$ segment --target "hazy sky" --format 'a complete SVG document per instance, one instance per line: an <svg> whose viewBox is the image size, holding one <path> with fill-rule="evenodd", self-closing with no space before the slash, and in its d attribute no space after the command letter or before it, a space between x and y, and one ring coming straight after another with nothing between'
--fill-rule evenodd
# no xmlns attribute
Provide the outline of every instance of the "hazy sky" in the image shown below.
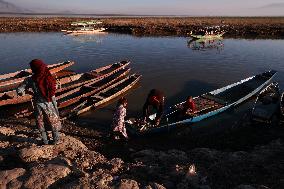
<svg viewBox="0 0 284 189"><path fill-rule="evenodd" d="M179 15L226 15L230 16L234 15L239 16L258 16L277 15L284 16L284 0L211 0L6 0L4 1L9 2L21 7L35 11L36 10L44 12L51 12L55 11L58 12L71 11L75 13L116 14L146 14Z"/></svg>

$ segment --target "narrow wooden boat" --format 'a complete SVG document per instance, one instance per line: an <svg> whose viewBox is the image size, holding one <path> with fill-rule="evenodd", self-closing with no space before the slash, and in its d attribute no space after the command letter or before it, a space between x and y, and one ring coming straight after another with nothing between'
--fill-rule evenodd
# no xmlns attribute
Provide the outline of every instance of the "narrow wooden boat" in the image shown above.
<svg viewBox="0 0 284 189"><path fill-rule="evenodd" d="M27 69L25 70L17 71L17 72L6 74L1 75L0 78L0 91L6 91L10 89L12 89L16 87L28 77L32 75L32 73L31 69ZM75 63L71 61L67 61L67 62L58 63L56 64L48 65L49 71L50 69L51 74L54 74L74 64Z"/></svg>
<svg viewBox="0 0 284 189"><path fill-rule="evenodd" d="M102 90L98 93L90 97L90 98L75 104L74 105L69 107L63 111L61 111L61 116L66 117L67 115L70 116L76 116L88 111L92 109L96 109L100 107L100 108L112 100L124 94L135 86L139 81L142 75L134 74L120 80L120 81L116 82Z"/></svg>
<svg viewBox="0 0 284 189"><path fill-rule="evenodd" d="M57 90L57 93L60 94L64 93L64 92L74 88L79 87L94 81L98 79L105 78L121 70L126 68L130 63L130 61L123 61L102 67L87 73L75 76L71 78L66 78L65 85L63 80L63 84L61 84L61 88Z"/></svg>
<svg viewBox="0 0 284 189"><path fill-rule="evenodd" d="M87 98L99 92L110 85L120 80L120 79L128 74L130 70L130 68L126 68L121 70L114 74L104 78L99 78L99 79L80 87L76 88L56 97L59 109L62 108L69 106L79 101L83 98Z"/></svg>
<svg viewBox="0 0 284 189"><path fill-rule="evenodd" d="M254 76L248 78L227 86L213 91L199 96L194 98L194 101L196 105L196 110L193 114L186 117L181 118L179 110L175 107L183 105L184 101L166 110L159 126L157 126L150 124L143 124L138 121L140 120L132 119L128 120L126 124L130 133L139 135L166 132L179 126L197 122L225 111L230 108L235 106L243 102L259 92L262 88L268 84L275 75L277 71L270 71ZM154 114L149 117L149 120L154 120L156 115Z"/></svg>
<svg viewBox="0 0 284 189"><path fill-rule="evenodd" d="M121 80L130 72L130 68L124 68L118 72L106 78L101 78L101 80L97 80L87 84L87 85L82 86L69 91L68 92L56 97L58 108L61 115L63 111L65 114L67 109L68 110L68 114L72 109L73 111L74 104L79 104L85 101L92 96L98 94L99 92ZM20 117L27 117L31 115L32 115L32 111L31 107L28 108L15 114L15 117L19 118Z"/></svg>
<svg viewBox="0 0 284 189"><path fill-rule="evenodd" d="M284 92L283 92L280 99L280 123L283 124L284 122Z"/></svg>
<svg viewBox="0 0 284 189"><path fill-rule="evenodd" d="M56 96L58 96L64 94L65 92L78 87L82 86L91 82L98 81L111 75L123 69L127 66L128 66L130 62L128 61L123 61L121 62L116 63L106 66L102 67L87 73L79 74L75 74L68 72L64 72L64 73L69 75L64 75L67 77L64 77L63 73L58 72L57 75L57 82L59 86L59 87L56 91ZM0 94L0 106L9 105L13 105L27 102L31 100L32 96L28 94L22 96L18 96L16 90L13 90L1 93Z"/></svg>
<svg viewBox="0 0 284 189"><path fill-rule="evenodd" d="M257 122L271 124L274 118L275 120L276 116L279 107L280 95L279 86L277 82L273 82L266 87L260 92L255 101L252 111L252 121Z"/></svg>

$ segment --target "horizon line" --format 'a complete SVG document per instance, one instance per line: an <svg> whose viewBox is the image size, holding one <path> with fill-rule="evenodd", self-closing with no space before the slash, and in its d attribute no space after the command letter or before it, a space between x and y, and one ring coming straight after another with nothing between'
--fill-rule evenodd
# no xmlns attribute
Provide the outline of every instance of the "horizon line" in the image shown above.
<svg viewBox="0 0 284 189"><path fill-rule="evenodd" d="M240 16L242 15L188 15L184 14L180 15L175 15L157 14L132 14L106 13L102 14L88 13L27 13L23 12L19 13L9 12L0 12L0 15L42 15L54 15L52 16L60 15L65 16L63 15L69 16L67 15L74 16L81 16L79 15L86 16L137 16L152 17L150 16L157 17L284 17L284 15L252 15L248 16L244 15Z"/></svg>

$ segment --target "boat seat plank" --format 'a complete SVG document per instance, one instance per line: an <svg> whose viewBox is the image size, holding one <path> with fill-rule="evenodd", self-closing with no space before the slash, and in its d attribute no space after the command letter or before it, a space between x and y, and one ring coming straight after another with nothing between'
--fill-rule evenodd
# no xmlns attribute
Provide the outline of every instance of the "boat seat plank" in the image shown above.
<svg viewBox="0 0 284 189"><path fill-rule="evenodd" d="M91 96L92 99L97 99L102 100L106 99L104 97L97 95Z"/></svg>
<svg viewBox="0 0 284 189"><path fill-rule="evenodd" d="M81 87L83 88L81 89L86 90L94 90L98 88L96 87L94 87L85 85Z"/></svg>
<svg viewBox="0 0 284 189"><path fill-rule="evenodd" d="M216 96L209 93L207 94L202 95L202 98L210 100L222 105L226 105L228 102L224 100L217 97Z"/></svg>

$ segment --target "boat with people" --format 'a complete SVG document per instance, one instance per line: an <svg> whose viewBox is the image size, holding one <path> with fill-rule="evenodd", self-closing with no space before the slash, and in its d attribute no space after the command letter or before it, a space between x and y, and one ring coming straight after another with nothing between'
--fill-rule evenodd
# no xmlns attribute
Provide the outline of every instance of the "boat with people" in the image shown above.
<svg viewBox="0 0 284 189"><path fill-rule="evenodd" d="M155 120L156 114L153 114L148 117L146 123L140 119L132 118L126 121L127 130L134 135L141 135L158 133L167 132L178 127L183 125L188 126L194 123L221 113L229 109L238 105L251 97L255 95L272 80L276 73L277 72L272 70L242 80L238 82L229 85L201 95L193 98L196 108L194 112L189 115L182 117L179 116L180 114L178 107L182 106L185 102L181 102L167 109L164 113L162 117L161 121L159 125L152 124L152 121Z"/></svg>
<svg viewBox="0 0 284 189"><path fill-rule="evenodd" d="M256 99L252 109L251 118L254 123L261 123L272 124L276 119L277 121L277 115L279 108L280 95L279 86L277 82L273 82L263 89L259 94Z"/></svg>
<svg viewBox="0 0 284 189"><path fill-rule="evenodd" d="M28 77L30 77L32 74L32 70L30 69L25 69L23 70L11 73L5 74L0 75L0 92L2 92L10 90L15 88L16 87ZM67 61L65 62L58 63L56 64L48 65L49 70L51 74L53 74L54 77L56 77L56 73L74 64L74 62L72 61Z"/></svg>
<svg viewBox="0 0 284 189"><path fill-rule="evenodd" d="M102 27L102 23L101 21L91 20L90 21L86 21L72 22L70 26L74 28L70 30L71 29L65 30L60 30L66 34L72 34L76 35L81 34L95 34L104 33L106 29L107 28Z"/></svg>
<svg viewBox="0 0 284 189"><path fill-rule="evenodd" d="M69 74L56 78L58 86L58 88L56 91L56 96L59 96L75 88L91 83L102 80L102 79L110 76L123 69L130 64L130 61L122 61L116 63L99 68L86 73L78 74L70 74L69 72L65 72ZM33 95L27 94L26 94L22 96L17 95L17 91L15 90L11 90L1 93L0 94L0 106L9 105L13 105L27 102L31 100L32 96Z"/></svg>

